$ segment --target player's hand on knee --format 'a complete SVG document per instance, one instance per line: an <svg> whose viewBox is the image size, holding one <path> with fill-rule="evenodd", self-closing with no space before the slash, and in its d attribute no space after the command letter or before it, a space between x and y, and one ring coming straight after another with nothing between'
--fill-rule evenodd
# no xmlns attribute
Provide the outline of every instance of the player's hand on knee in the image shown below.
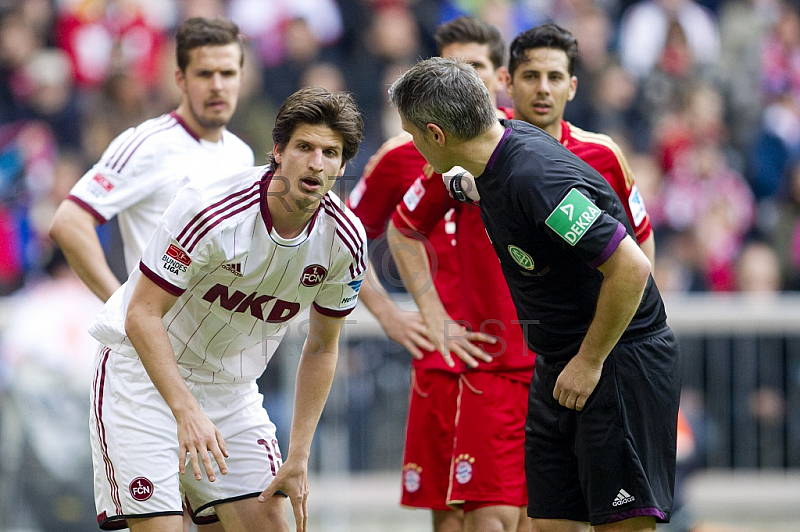
<svg viewBox="0 0 800 532"><path fill-rule="evenodd" d="M600 378L602 371L602 363L598 364L576 355L566 365L557 378L553 393L553 397L564 407L579 411L583 410L586 402L594 390Z"/></svg>
<svg viewBox="0 0 800 532"><path fill-rule="evenodd" d="M186 457L188 453L195 480L202 480L201 462L210 482L215 482L216 476L212 461L212 457L217 463L221 474L227 474L227 466L224 458L228 456L226 444L221 434L214 424L199 409L192 413L182 416L178 421L179 457L179 469L181 474L186 474Z"/></svg>
<svg viewBox="0 0 800 532"><path fill-rule="evenodd" d="M308 518L307 503L309 491L308 485L307 464L301 460L293 461L289 458L279 469L271 484L258 497L258 502L265 502L280 492L289 498L295 519L297 532L305 532Z"/></svg>

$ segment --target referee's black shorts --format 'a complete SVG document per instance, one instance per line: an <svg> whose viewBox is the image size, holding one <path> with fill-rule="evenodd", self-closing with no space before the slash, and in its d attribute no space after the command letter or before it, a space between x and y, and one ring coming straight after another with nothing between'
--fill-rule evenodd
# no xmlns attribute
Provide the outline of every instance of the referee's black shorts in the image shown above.
<svg viewBox="0 0 800 532"><path fill-rule="evenodd" d="M529 496L528 515L535 518L576 520L598 525L638 516L654 516L657 522L668 522L673 501L677 421L680 387L680 377L677 347L671 330L665 324L635 337L621 340L606 359L600 380L581 413L561 406L552 396L556 380L567 360L554 361L538 355L530 390L528 415L526 425L526 476Z"/></svg>

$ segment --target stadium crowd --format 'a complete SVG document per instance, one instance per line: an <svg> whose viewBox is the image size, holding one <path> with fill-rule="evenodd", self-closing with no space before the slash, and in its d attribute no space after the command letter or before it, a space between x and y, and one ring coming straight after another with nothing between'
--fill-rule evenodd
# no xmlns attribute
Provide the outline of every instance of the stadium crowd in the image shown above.
<svg viewBox="0 0 800 532"><path fill-rule="evenodd" d="M338 0L16 0L0 1L0 254L0 294L9 294L41 275L55 247L46 234L54 210L69 189L116 135L145 119L171 109L177 99L170 36L179 22L193 15L231 17L248 37L245 81L238 110L229 128L252 146L261 165L271 148L264 133L281 102L298 87L312 85L353 92L366 118L365 142L342 182L345 190L355 184L368 158L384 140L400 131L399 118L386 97L387 86L413 63L434 53L433 31L438 24L461 14L476 14L500 28L508 42L522 30L550 19L573 31L580 44L577 97L567 108L566 118L577 126L611 135L627 154L656 231L657 282L662 291L800 290L800 6L790 0ZM114 230L103 229L106 245L114 246Z"/></svg>

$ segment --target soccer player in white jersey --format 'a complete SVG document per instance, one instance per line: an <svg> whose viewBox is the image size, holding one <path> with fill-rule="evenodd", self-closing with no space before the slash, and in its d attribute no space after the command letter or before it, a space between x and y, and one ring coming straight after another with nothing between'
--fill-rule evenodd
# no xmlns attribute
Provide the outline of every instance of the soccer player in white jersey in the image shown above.
<svg viewBox="0 0 800 532"><path fill-rule="evenodd" d="M176 194L144 250L139 266L112 296L89 330L103 345L96 364L91 423L98 523L103 530L129 526L133 532L180 532L183 497L197 523L216 516L227 531L288 531L284 495L290 498L299 531L306 530L308 489L307 464L311 442L332 382L338 353L338 339L344 317L354 308L366 268L366 235L360 222L330 190L358 148L364 125L353 98L345 93L331 93L319 88L304 88L289 97L279 110L273 134L274 146L270 164L200 184L191 183ZM299 366L288 455L283 457L255 381L264 370L292 318L309 308L309 321L296 325L308 333ZM260 353L251 347L263 344Z"/></svg>
<svg viewBox="0 0 800 532"><path fill-rule="evenodd" d="M127 274L136 267L145 245L175 192L190 179L211 175L224 175L254 164L253 151L241 140L225 129L236 107L242 77L243 51L238 27L230 21L193 18L181 24L176 37L177 69L175 73L176 82L182 93L180 104L175 111L146 121L134 128L128 129L111 142L101 158L80 180L59 207L53 219L50 234L62 249L70 265L90 289L105 302L120 284L109 267L95 230L96 226L118 215Z"/></svg>

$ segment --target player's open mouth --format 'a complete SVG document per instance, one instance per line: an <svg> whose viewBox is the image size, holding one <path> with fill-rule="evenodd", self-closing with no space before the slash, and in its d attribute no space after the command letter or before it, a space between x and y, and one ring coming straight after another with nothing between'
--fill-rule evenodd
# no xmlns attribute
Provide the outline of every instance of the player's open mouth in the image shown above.
<svg viewBox="0 0 800 532"><path fill-rule="evenodd" d="M318 177L309 176L301 178L300 182L306 189L313 190L318 190L322 185L322 181Z"/></svg>

